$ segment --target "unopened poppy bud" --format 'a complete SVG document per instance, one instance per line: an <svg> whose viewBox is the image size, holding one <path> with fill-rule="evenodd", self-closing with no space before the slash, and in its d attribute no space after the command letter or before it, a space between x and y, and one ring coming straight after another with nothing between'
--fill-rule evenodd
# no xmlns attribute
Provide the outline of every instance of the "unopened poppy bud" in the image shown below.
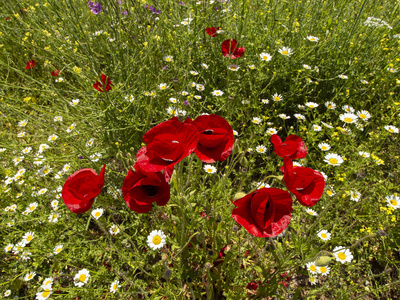
<svg viewBox="0 0 400 300"><path fill-rule="evenodd" d="M245 196L247 195L243 192L239 192L235 194L234 199L235 200L237 200L244 197Z"/></svg>
<svg viewBox="0 0 400 300"><path fill-rule="evenodd" d="M248 161L246 157L244 155L240 160L239 162L241 164L239 165L246 166L248 165Z"/></svg>
<svg viewBox="0 0 400 300"><path fill-rule="evenodd" d="M239 141L237 139L234 143L234 145L232 151L232 155L235 155L239 153L240 151Z"/></svg>
<svg viewBox="0 0 400 300"><path fill-rule="evenodd" d="M321 256L316 260L315 264L316 266L321 267L329 265L330 261L331 263L332 258L329 256Z"/></svg>
<svg viewBox="0 0 400 300"><path fill-rule="evenodd" d="M166 261L168 259L168 255L167 254L163 254L162 257L162 261Z"/></svg>
<svg viewBox="0 0 400 300"><path fill-rule="evenodd" d="M164 278L167 280L169 280L172 276L173 273L171 269L167 268L164 272L163 277Z"/></svg>

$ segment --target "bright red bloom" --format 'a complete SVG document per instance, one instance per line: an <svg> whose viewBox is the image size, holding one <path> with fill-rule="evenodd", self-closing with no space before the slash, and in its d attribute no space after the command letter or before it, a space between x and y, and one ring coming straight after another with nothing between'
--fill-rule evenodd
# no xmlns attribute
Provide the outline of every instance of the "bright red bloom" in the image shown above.
<svg viewBox="0 0 400 300"><path fill-rule="evenodd" d="M104 184L105 165L104 165L99 175L93 170L89 168L82 169L75 172L69 176L64 184L62 191L62 197L64 202L70 211L74 213L83 213L89 210L94 202L94 198L99 195Z"/></svg>
<svg viewBox="0 0 400 300"><path fill-rule="evenodd" d="M54 70L56 71L51 71L51 75L54 76L59 76L61 72L60 70Z"/></svg>
<svg viewBox="0 0 400 300"><path fill-rule="evenodd" d="M228 58L233 59L241 57L245 53L245 49L244 47L238 48L237 43L238 42L234 39L228 39L223 42L221 48L222 46L222 54L226 57L230 57Z"/></svg>
<svg viewBox="0 0 400 300"><path fill-rule="evenodd" d="M292 199L289 193L283 190L275 188L261 188L242 198L237 200L233 203L236 207L232 213L232 217L240 224L251 234L258 237L274 237L281 233L289 224L291 219L292 203Z"/></svg>
<svg viewBox="0 0 400 300"><path fill-rule="evenodd" d="M168 184L165 180L164 175L160 172L144 172L137 163L134 166L135 171L129 170L122 187L122 193L127 206L132 210L138 213L146 213L151 210L153 201L156 202L158 206L163 206L170 200L170 189Z"/></svg>
<svg viewBox="0 0 400 300"><path fill-rule="evenodd" d="M93 87L97 90L101 92L104 92L104 86L102 85L105 85L106 92L107 92L112 89L113 84L112 84L110 80L106 75L102 74L101 75L101 79L103 84L102 84L98 81L97 80L95 84L93 84Z"/></svg>
<svg viewBox="0 0 400 300"><path fill-rule="evenodd" d="M177 116L167 121L161 123L151 129L143 136L143 141L148 145L141 148L137 153L137 162L140 168L147 172L155 172L164 170L170 176L175 165L195 150L199 139L199 133L195 127L187 122L183 123L178 120Z"/></svg>
<svg viewBox="0 0 400 300"><path fill-rule="evenodd" d="M253 290L257 290L258 286L258 284L253 281L249 283L248 282L247 289Z"/></svg>
<svg viewBox="0 0 400 300"><path fill-rule="evenodd" d="M210 28L206 28L206 30L207 34L211 36L212 37L214 37L218 35L217 31L220 30L220 27L214 28L216 27L212 27Z"/></svg>
<svg viewBox="0 0 400 300"><path fill-rule="evenodd" d="M198 144L195 152L199 159L206 163L212 163L216 161L222 161L226 160L232 151L234 140L233 130L229 123L222 117L217 115L211 114L213 115L204 115L200 116L191 122L197 129L200 134Z"/></svg>
<svg viewBox="0 0 400 300"><path fill-rule="evenodd" d="M31 60L27 62L26 63L26 68L27 70L33 68L35 65L35 60Z"/></svg>
<svg viewBox="0 0 400 300"><path fill-rule="evenodd" d="M304 206L311 207L317 203L321 197L323 193L325 185L325 181L322 174L312 169L305 167L293 167L293 161L288 157L284 157L284 181L286 186L296 197L300 204Z"/></svg>
<svg viewBox="0 0 400 300"><path fill-rule="evenodd" d="M303 140L299 137L295 135L289 135L282 144L281 138L275 134L271 136L271 141L274 145L274 152L279 156L283 158L288 157L292 159L302 158L306 157L307 153L307 149L306 145Z"/></svg>

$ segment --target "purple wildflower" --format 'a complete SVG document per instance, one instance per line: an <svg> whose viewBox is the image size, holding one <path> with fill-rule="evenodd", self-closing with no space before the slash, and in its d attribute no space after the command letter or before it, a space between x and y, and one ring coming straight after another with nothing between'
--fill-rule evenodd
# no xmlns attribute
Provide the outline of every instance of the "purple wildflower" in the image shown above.
<svg viewBox="0 0 400 300"><path fill-rule="evenodd" d="M128 15L128 11L122 11L121 13L125 15Z"/></svg>
<svg viewBox="0 0 400 300"><path fill-rule="evenodd" d="M189 103L186 99L186 101L184 101L184 105L187 106L189 105Z"/></svg>
<svg viewBox="0 0 400 300"><path fill-rule="evenodd" d="M185 5L185 2L184 1L180 1L179 4L181 5Z"/></svg>
<svg viewBox="0 0 400 300"><path fill-rule="evenodd" d="M164 70L168 70L169 68L169 66L167 65L161 68L162 72Z"/></svg>
<svg viewBox="0 0 400 300"><path fill-rule="evenodd" d="M98 13L102 12L102 5L98 3L95 3L91 1L89 1L88 4L90 7L90 11L91 9L92 13L97 15Z"/></svg>

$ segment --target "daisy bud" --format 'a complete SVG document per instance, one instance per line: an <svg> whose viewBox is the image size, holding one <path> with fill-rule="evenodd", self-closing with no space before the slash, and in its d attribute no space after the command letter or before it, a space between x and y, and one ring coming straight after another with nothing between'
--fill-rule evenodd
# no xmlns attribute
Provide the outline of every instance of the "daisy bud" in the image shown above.
<svg viewBox="0 0 400 300"><path fill-rule="evenodd" d="M315 265L319 267L320 267L329 265L330 261L331 263L332 257L328 256L321 256L316 260Z"/></svg>

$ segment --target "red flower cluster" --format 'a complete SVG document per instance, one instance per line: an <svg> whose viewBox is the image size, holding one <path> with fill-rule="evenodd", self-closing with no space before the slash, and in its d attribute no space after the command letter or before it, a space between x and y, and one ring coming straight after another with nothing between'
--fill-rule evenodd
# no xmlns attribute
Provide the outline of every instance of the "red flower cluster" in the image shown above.
<svg viewBox="0 0 400 300"><path fill-rule="evenodd" d="M104 92L104 86L105 84L105 88L106 92L107 92L112 89L113 84L112 84L110 80L106 75L102 74L101 73L101 77L102 83L101 83L98 81L97 80L95 84L93 84L93 87L97 90L101 92Z"/></svg>
<svg viewBox="0 0 400 300"><path fill-rule="evenodd" d="M237 45L237 41L234 39L228 39L223 42L221 47L222 49L222 54L226 57L230 57L228 58L233 59L241 57L245 53L245 49L244 47L240 47L240 49Z"/></svg>
<svg viewBox="0 0 400 300"><path fill-rule="evenodd" d="M206 30L207 34L211 36L212 37L216 37L218 35L217 31L220 30L220 27L214 28L216 27L212 27L210 28L206 28Z"/></svg>
<svg viewBox="0 0 400 300"><path fill-rule="evenodd" d="M170 200L170 189L168 183L175 165L192 153L196 153L200 160L208 163L226 160L232 150L234 141L232 128L225 119L217 115L203 115L194 120L188 119L181 123L176 117L161 123L151 129L143 136L143 140L147 145L137 151L137 160L133 170L129 170L122 187L122 193L128 208L139 213L145 213L151 210L153 202L160 206L164 206ZM82 213L90 209L96 196L100 194L104 181L104 166L99 176L91 169L83 169L72 174L64 184L62 195L64 202L71 211L77 213Z"/></svg>
<svg viewBox="0 0 400 300"><path fill-rule="evenodd" d="M60 75L61 71L59 70L54 70L56 71L51 71L51 75L55 77Z"/></svg>
<svg viewBox="0 0 400 300"><path fill-rule="evenodd" d="M292 203L292 199L289 193L283 190L274 188L262 188L242 198L237 200L233 203L236 207L232 213L232 217L250 233L255 236L262 237L274 237L281 233L289 224L291 219ZM318 172L312 169L304 167L294 167L292 159L303 158L307 155L307 148L304 142L300 137L293 135L288 136L284 142L276 135L272 135L271 140L275 147L275 153L284 159L284 182L289 191L293 193L301 205L310 207L314 205L318 202L322 195L325 185L324 177Z"/></svg>
<svg viewBox="0 0 400 300"><path fill-rule="evenodd" d="M26 70L33 68L35 65L35 60L31 60L27 62L26 63Z"/></svg>

